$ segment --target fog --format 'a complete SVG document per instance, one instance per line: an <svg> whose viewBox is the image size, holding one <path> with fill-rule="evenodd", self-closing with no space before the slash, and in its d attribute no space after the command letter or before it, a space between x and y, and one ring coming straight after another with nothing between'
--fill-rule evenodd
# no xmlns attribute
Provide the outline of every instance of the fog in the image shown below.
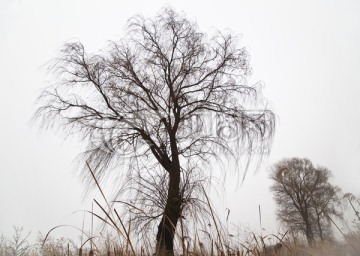
<svg viewBox="0 0 360 256"><path fill-rule="evenodd" d="M260 231L257 206L261 205L263 217L262 226L269 232L277 232L279 227L275 217L275 208L270 191L267 171L273 163L287 157L307 157L317 164L327 167L334 175L333 183L341 187L344 191L359 195L360 165L360 112L359 93L360 78L358 71L360 64L360 1L279 1L209 1L205 2L185 1L88 1L2 0L0 4L0 57L1 82L0 105L1 128L0 137L1 144L0 153L0 233L10 237L13 231L12 225L22 226L27 230L46 232L55 225L66 224L81 226L83 215L74 211L91 208L92 198L99 195L95 193L85 197L83 192L85 188L76 170L75 158L81 151L82 144L75 138L67 139L53 131L39 132L39 126L31 126L30 121L36 108L34 104L42 89L53 81L46 71L46 63L57 55L57 51L63 43L73 40L80 40L91 53L106 46L108 40L118 40L123 33L127 18L140 13L147 17L153 17L167 3L177 11L184 12L189 19L197 21L201 30L211 33L214 29L229 30L241 36L240 44L248 48L251 55L251 64L254 70L249 83L264 82L263 91L277 117L277 125L271 153L257 172L250 172L242 185L230 178L225 185L226 196L220 195L218 211L224 213L226 208L231 209L230 221L235 224L248 226L255 231ZM72 231L67 230L56 234L76 236Z"/></svg>

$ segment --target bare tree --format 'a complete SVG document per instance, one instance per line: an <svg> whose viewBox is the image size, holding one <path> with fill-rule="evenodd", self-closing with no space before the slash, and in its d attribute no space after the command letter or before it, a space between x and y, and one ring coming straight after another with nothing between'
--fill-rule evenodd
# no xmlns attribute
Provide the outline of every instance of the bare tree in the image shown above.
<svg viewBox="0 0 360 256"><path fill-rule="evenodd" d="M311 161L307 159L293 158L280 161L272 168L270 177L274 182L271 188L274 193L274 197L278 207L277 213L278 219L286 225L293 231L303 233L306 237L309 244L313 244L317 237L321 239L330 238L332 234L331 225L331 216L342 217L339 207L341 202L339 197L341 192L339 188L329 183L331 172L323 167L314 167Z"/></svg>
<svg viewBox="0 0 360 256"><path fill-rule="evenodd" d="M24 228L22 227L13 226L15 232L13 236L11 241L7 241L4 237L0 237L0 256L25 256L29 255L31 251L31 247L28 242L28 238L29 238L31 231L24 235Z"/></svg>
<svg viewBox="0 0 360 256"><path fill-rule="evenodd" d="M213 157L238 160L239 154L246 153L247 164L254 154L256 147L258 156L264 156L271 142L275 125L273 113L269 110L260 93L261 89L258 85L248 85L247 78L250 74L249 57L246 49L238 47L236 35L218 33L212 38L199 31L197 25L167 7L153 19L146 19L141 16L136 16L129 20L127 33L121 41L110 43L109 48L99 54L88 54L80 42L65 44L59 57L50 65L50 69L58 78L56 83L45 90L39 100L41 104L35 116L47 127L58 126L70 134L81 134L86 147L83 157L89 164L100 181L109 173L122 172L115 167L126 159L130 177L137 177L137 192L142 195L144 207L149 206L150 211L143 214L152 220L161 217L157 232L157 251L161 253L173 254L173 243L176 227L186 205L192 202L189 192L199 177L196 173L210 169L205 167ZM246 165L243 169L245 174L248 169Z"/></svg>
<svg viewBox="0 0 360 256"><path fill-rule="evenodd" d="M358 211L356 209L354 205L354 203L358 203L356 204L360 205L360 197L357 196L351 193L346 193L345 195L344 193L343 199L347 201L350 205L356 216L359 221L360 221L360 215Z"/></svg>
<svg viewBox="0 0 360 256"><path fill-rule="evenodd" d="M353 224L352 228L348 235L352 236L359 237L360 233L360 214L358 210L358 206L360 206L360 196L357 196L351 193L346 193L345 195L344 193L343 199L344 203L349 204L354 213L356 217L352 220L352 224Z"/></svg>

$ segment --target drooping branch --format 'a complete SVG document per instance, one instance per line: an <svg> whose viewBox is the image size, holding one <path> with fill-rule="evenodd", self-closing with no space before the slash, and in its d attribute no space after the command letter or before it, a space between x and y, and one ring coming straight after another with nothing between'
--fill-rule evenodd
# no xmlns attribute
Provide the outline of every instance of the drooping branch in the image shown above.
<svg viewBox="0 0 360 256"><path fill-rule="evenodd" d="M251 72L248 54L245 48L239 48L236 35L218 33L212 37L200 32L196 24L170 9L166 9L154 19L146 19L141 16L137 16L129 20L128 32L121 41L110 43L108 48L97 54L86 53L84 46L79 42L67 43L49 68L58 80L51 87L47 88L39 99L41 105L35 115L46 125L53 126L59 124L67 134L80 134L85 145L83 157L93 169L96 178L102 178L109 174L122 173L117 166L125 161L128 165L128 177L139 176L136 194L146 196L155 193L151 200L144 200L144 207L152 210L165 202L169 204L162 210L176 213L172 218L176 222L180 215L180 210L185 209L184 202L194 201L187 191L193 189L195 173L205 173L206 167L212 159L222 159L239 161L239 156L246 156L245 175L248 169L250 160L257 156L259 164L269 150L275 127L275 116L261 96L261 87L257 85L249 85L247 79ZM144 174L149 172L155 175L158 170L163 172L155 181L167 183L159 185L168 193L174 193L173 198L163 200L163 191L152 184L155 180L144 178ZM154 218L160 214L145 214L144 217ZM170 188L170 181L176 185ZM145 187L143 192L140 183ZM256 148L261 149L254 154Z"/></svg>

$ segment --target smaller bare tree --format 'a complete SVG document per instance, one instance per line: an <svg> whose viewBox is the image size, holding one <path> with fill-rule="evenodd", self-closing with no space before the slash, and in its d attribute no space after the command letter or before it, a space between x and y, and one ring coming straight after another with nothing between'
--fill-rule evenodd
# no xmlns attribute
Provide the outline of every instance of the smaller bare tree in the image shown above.
<svg viewBox="0 0 360 256"><path fill-rule="evenodd" d="M352 222L354 230L353 229L350 233L351 236L359 236L360 234L360 214L357 207L360 206L360 196L357 196L351 193L347 193L343 195L343 200L350 205L356 216L356 218L352 220Z"/></svg>
<svg viewBox="0 0 360 256"><path fill-rule="evenodd" d="M24 235L24 231L23 227L21 227L13 226L14 232L14 236L13 234L12 240L8 240L3 236L0 237L0 256L25 256L30 255L31 251L31 247L28 242L28 236L29 238L31 231Z"/></svg>
<svg viewBox="0 0 360 256"><path fill-rule="evenodd" d="M329 183L331 172L327 169L323 167L314 167L311 161L307 159L294 158L282 160L275 165L271 171L270 177L274 182L271 188L274 193L274 198L278 207L277 212L278 219L294 232L299 232L305 235L309 244L313 244L316 238L323 240L331 238L332 234L331 223L331 216L341 217L343 213L339 210L340 202L340 188Z"/></svg>

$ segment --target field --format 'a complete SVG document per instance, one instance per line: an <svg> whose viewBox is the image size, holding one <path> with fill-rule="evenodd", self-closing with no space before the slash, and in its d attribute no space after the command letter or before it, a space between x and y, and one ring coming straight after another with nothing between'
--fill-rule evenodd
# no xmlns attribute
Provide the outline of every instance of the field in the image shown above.
<svg viewBox="0 0 360 256"><path fill-rule="evenodd" d="M346 235L341 241L320 241L309 247L303 239L288 236L281 241L281 234L273 235L275 234L259 236L251 232L235 236L227 234L214 234L204 233L203 230L198 230L193 237L178 237L176 250L176 255L197 256L203 255L240 256L351 256L360 256L360 236L357 234ZM21 228L15 228L13 239L8 239L2 236L0 238L0 256L8 256L12 255L17 256L81 256L95 255L104 256L121 256L142 255L147 256L154 255L155 248L147 241L133 243L129 240L123 238L121 234L108 234L105 236L101 233L97 236L86 238L86 235L79 243L66 238L55 238L48 234L46 236L39 234L37 240L34 244L29 244L27 240L28 234Z"/></svg>
<svg viewBox="0 0 360 256"><path fill-rule="evenodd" d="M243 227L238 227L237 231L229 230L228 216L222 220L217 214L205 191L204 193L205 203L200 213L201 217L193 217L197 214L189 214L193 216L186 219L186 223L181 219L177 229L175 240L175 255L190 256L289 256L360 256L360 221L357 210L353 208L358 219L354 219L352 229L345 233L334 221L332 226L343 236L339 239L317 240L311 247L306 241L305 237L298 234L292 234L288 230L273 234L260 234ZM110 212L111 206L95 177L96 183L106 204L102 205L96 200L94 201L102 212L101 214L87 211L92 217L90 232L84 228L84 222L82 228L71 226L81 233L78 240L74 241L66 237L57 238L53 231L68 226L64 225L56 226L44 234L39 233L35 243L30 244L28 240L30 233L21 228L14 226L14 234L11 239L0 235L0 256L90 256L94 255L103 256L130 256L134 255L149 256L156 255L155 241L156 235L156 220L151 228L138 230L134 222L125 222L116 210ZM259 217L261 220L261 210L259 206Z"/></svg>

